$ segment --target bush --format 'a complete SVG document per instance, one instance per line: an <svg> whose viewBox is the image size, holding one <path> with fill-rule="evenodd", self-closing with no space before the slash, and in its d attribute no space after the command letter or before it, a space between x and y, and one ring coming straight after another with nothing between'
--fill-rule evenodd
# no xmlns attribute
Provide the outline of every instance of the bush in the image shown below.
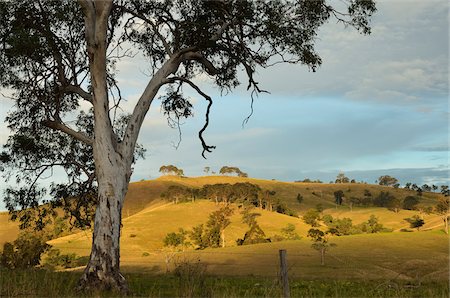
<svg viewBox="0 0 450 298"><path fill-rule="evenodd" d="M184 260L175 264L174 274L177 278L179 283L179 290L178 297L206 297L210 296L205 291L206 289L205 284L206 276L206 272L207 266L199 260L193 262L189 260Z"/></svg>
<svg viewBox="0 0 450 298"><path fill-rule="evenodd" d="M84 256L80 257L75 254L76 253L68 254L61 254L59 249L51 249L48 253L48 255L45 264L51 267L68 268L74 268L87 265L89 258L88 256Z"/></svg>
<svg viewBox="0 0 450 298"><path fill-rule="evenodd" d="M0 265L5 268L12 269L21 269L30 268L35 266L39 264L42 254L46 252L51 246L45 243L44 239L40 236L36 234L27 233L23 233L12 243L6 242L3 247L3 251L0 255Z"/></svg>

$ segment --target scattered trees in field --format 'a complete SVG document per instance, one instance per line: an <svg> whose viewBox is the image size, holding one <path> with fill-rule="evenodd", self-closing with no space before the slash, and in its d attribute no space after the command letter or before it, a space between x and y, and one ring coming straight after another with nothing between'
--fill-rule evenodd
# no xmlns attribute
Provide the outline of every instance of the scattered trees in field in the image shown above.
<svg viewBox="0 0 450 298"><path fill-rule="evenodd" d="M139 134L150 107L162 90L162 109L171 126L179 127L179 120L193 115L191 102L183 93L184 87L191 87L208 102L204 125L198 134L203 152L211 152L215 147L206 144L202 134L207 129L213 99L197 86L194 79L205 74L211 75L213 84L223 91L230 91L240 84L239 68L243 68L252 94L262 92L256 78L257 69L278 62L303 64L314 71L323 63L315 48L319 27L334 19L365 34L370 34L370 18L377 9L373 0L351 1L339 6L321 1L143 1L81 0L76 1L0 1L2 16L2 28L0 32L0 87L11 90L16 103L6 120L13 136L9 138L1 168L22 182L11 195L8 208L25 208L36 206L46 191L33 183L55 167L62 167L67 173L67 183L59 185L66 191L63 197L51 194L55 201L77 196L80 204L89 204L97 210L90 261L78 284L80 289L114 289L126 293L128 289L125 278L120 273L120 246L121 212L132 172ZM119 116L124 100L116 77L118 62L130 59L129 48L145 57L151 75L135 103L130 115ZM78 125L86 118L82 108L85 103L91 107L89 125ZM86 189L94 194L88 201L85 194ZM26 204L20 194L27 194Z"/></svg>
<svg viewBox="0 0 450 298"><path fill-rule="evenodd" d="M181 169L180 169L173 165L164 165L160 167L159 172L160 172L165 175L169 175L184 176L184 171Z"/></svg>

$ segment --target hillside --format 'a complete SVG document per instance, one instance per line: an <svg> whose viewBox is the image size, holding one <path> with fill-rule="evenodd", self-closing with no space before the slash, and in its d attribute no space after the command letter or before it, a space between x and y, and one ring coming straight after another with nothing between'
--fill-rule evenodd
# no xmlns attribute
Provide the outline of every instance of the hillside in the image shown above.
<svg viewBox="0 0 450 298"><path fill-rule="evenodd" d="M418 212L402 210L399 215L384 208L364 207L354 207L351 212L344 199L344 205L336 207L334 201L334 192L341 189L347 197L362 197L366 189L376 196L382 191L387 191L397 197L402 198L416 193L414 191L368 184L328 184L283 182L271 180L225 176L213 176L193 177L163 176L153 180L130 183L123 209L123 217L126 219L141 212L146 214L149 210L168 203L162 200L161 195L171 185L181 185L199 188L206 184L249 182L258 185L262 188L276 191L275 198L285 203L288 207L301 215L307 210L321 204L325 209L324 213L337 217L351 217L354 224L366 221L371 214L378 216L381 222L386 226L397 230L409 226L403 219ZM0 213L0 247L4 242L14 240L19 232L17 223L10 221L7 213ZM440 218L436 216L425 215L425 224L424 229L439 228L441 224ZM441 195L437 193L423 192L421 204L432 206ZM299 193L303 196L303 201L300 205L296 199ZM168 214L173 211L160 209L162 214ZM260 221L265 221L267 217L264 211ZM280 220L281 227L284 221ZM277 214L269 214L274 217ZM186 215L180 215L183 219ZM208 212L204 212L205 217Z"/></svg>

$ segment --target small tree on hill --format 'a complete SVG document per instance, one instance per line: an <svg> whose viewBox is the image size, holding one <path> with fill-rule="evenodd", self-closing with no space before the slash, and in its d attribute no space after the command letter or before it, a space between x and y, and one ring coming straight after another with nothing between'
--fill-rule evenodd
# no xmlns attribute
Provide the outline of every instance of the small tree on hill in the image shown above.
<svg viewBox="0 0 450 298"><path fill-rule="evenodd" d="M180 169L173 165L164 165L160 167L159 172L166 175L171 175L184 176L184 171L181 169Z"/></svg>
<svg viewBox="0 0 450 298"><path fill-rule="evenodd" d="M237 245L244 245L260 243L268 242L268 241L264 232L261 228L257 222L256 218L262 214L251 212L252 207L246 208L241 212L242 216L242 222L248 225L249 229L244 235L243 239L237 239Z"/></svg>
<svg viewBox="0 0 450 298"><path fill-rule="evenodd" d="M425 223L425 222L419 215L415 215L410 218L403 219L409 223L411 228L416 228L418 231Z"/></svg>
<svg viewBox="0 0 450 298"><path fill-rule="evenodd" d="M398 179L395 178L388 175L384 175L379 177L378 180L379 185L389 186L393 186L397 184L398 184Z"/></svg>
<svg viewBox="0 0 450 298"><path fill-rule="evenodd" d="M335 183L349 183L350 181L348 177L347 178L343 172L342 172L338 174L336 178Z"/></svg>
<svg viewBox="0 0 450 298"><path fill-rule="evenodd" d="M301 204L303 201L303 196L299 193L298 193L296 198L298 203Z"/></svg>
<svg viewBox="0 0 450 298"><path fill-rule="evenodd" d="M342 205L344 196L344 192L341 190L339 190L334 192L335 202L336 206L338 205Z"/></svg>
<svg viewBox="0 0 450 298"><path fill-rule="evenodd" d="M439 199L439 201L434 208L435 213L436 213L441 216L442 219L444 223L444 230L446 234L448 234L449 226L450 203L450 202L449 198L450 197L446 196L443 198Z"/></svg>
<svg viewBox="0 0 450 298"><path fill-rule="evenodd" d="M403 209L408 210L416 210L417 208L418 203L419 205L420 200L418 197L414 196L408 196L404 198L403 203Z"/></svg>
<svg viewBox="0 0 450 298"><path fill-rule="evenodd" d="M319 222L320 218L320 213L315 209L310 209L302 216L302 220L307 224L313 226L311 227L316 227L320 226Z"/></svg>
<svg viewBox="0 0 450 298"><path fill-rule="evenodd" d="M315 250L319 251L321 259L321 265L324 266L325 264L325 257L326 251L328 251L331 247L335 247L337 245L329 242L328 234L318 229L310 229L307 236L311 238L311 239L314 243L310 246Z"/></svg>

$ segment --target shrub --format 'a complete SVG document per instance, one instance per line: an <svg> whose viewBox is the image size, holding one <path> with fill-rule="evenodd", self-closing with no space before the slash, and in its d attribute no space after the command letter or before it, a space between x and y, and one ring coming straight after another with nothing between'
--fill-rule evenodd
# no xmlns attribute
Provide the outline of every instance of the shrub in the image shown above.
<svg viewBox="0 0 450 298"><path fill-rule="evenodd" d="M39 264L42 254L46 252L51 246L45 243L44 239L40 236L36 234L28 233L23 233L12 243L6 242L3 247L3 251L0 255L0 262L1 266L6 268L13 269L19 269L30 268L35 266Z"/></svg>

